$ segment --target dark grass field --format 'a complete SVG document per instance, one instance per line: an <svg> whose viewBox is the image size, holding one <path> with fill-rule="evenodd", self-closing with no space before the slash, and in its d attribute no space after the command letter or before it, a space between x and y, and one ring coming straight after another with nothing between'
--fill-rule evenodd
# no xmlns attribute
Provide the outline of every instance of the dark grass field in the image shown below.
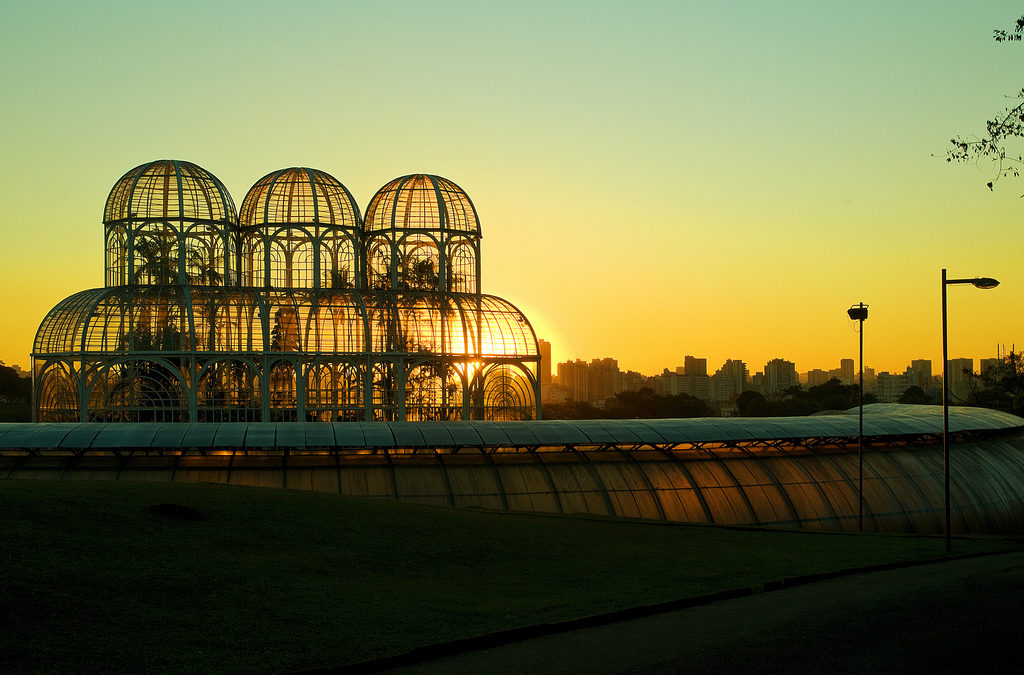
<svg viewBox="0 0 1024 675"><path fill-rule="evenodd" d="M0 480L0 672L279 672L345 664L402 653L418 646L537 623L563 621L629 607L747 587L787 577L895 562L943 557L942 538L823 534L733 529L584 517L531 515L437 508L316 493L197 484ZM1020 548L1021 542L971 538L955 543L959 553ZM187 513L152 513L147 506L177 504L199 513L198 521Z"/></svg>

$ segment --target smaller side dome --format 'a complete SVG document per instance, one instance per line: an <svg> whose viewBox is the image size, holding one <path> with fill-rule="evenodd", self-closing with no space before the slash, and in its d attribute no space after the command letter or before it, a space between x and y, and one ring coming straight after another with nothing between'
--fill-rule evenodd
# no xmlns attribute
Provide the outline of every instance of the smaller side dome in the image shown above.
<svg viewBox="0 0 1024 675"><path fill-rule="evenodd" d="M332 175L316 169L301 167L292 167L272 172L257 181L248 192L241 205L239 220L241 227L256 227L266 225L305 224L316 224L355 228L360 226L361 218L358 206L347 188Z"/></svg>
<svg viewBox="0 0 1024 675"><path fill-rule="evenodd" d="M230 194L221 181L205 169L189 162L176 160L157 160L136 167L124 174L111 189L105 206L103 222L107 224L131 220L173 220L204 221L233 224L237 222L236 208Z"/></svg>
<svg viewBox="0 0 1024 675"><path fill-rule="evenodd" d="M365 228L367 232L373 231L399 229L416 229L453 232L480 237L479 219L469 196L455 183L439 176L426 174L413 174L394 179L378 190L367 207L365 215Z"/></svg>

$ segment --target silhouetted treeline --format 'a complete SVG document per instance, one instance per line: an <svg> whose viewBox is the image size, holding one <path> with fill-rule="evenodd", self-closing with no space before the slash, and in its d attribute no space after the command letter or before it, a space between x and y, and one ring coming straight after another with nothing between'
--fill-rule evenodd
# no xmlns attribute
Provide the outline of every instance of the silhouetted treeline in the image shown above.
<svg viewBox="0 0 1024 675"><path fill-rule="evenodd" d="M19 377L18 373L12 368L7 366L0 360L0 402L21 403L26 403L30 401L31 397L31 379Z"/></svg>
<svg viewBox="0 0 1024 675"><path fill-rule="evenodd" d="M1024 416L1024 354L1011 351L999 366L985 369L980 375L970 375L969 379L971 390L967 401L968 405L992 408Z"/></svg>
<svg viewBox="0 0 1024 675"><path fill-rule="evenodd" d="M739 414L744 417L797 416L808 415L820 412L845 410L857 406L859 389L857 385L844 385L834 378L826 383L805 389L799 385L786 390L778 398L768 399L758 392L746 391L739 395L736 402ZM864 398L865 405L877 401L873 394L865 393Z"/></svg>
<svg viewBox="0 0 1024 675"><path fill-rule="evenodd" d="M658 395L649 388L645 388L638 391L628 391L622 392L607 400L604 408L598 408L586 402L569 401L565 403L551 403L543 405L543 419L645 419L691 417L706 417L714 414L707 402L686 394L668 395Z"/></svg>
<svg viewBox="0 0 1024 675"><path fill-rule="evenodd" d="M561 404L544 404L543 417L547 419L647 419L715 416L715 412L706 401L685 394L659 395L648 388L637 391L622 392L607 400L603 409L584 402L569 401ZM824 411L849 409L858 405L858 387L854 385L842 385L836 378L827 383L806 389L800 386L790 388L777 398L769 399L754 391L743 392L736 401L740 416L802 416ZM864 404L877 402L873 395L865 394Z"/></svg>

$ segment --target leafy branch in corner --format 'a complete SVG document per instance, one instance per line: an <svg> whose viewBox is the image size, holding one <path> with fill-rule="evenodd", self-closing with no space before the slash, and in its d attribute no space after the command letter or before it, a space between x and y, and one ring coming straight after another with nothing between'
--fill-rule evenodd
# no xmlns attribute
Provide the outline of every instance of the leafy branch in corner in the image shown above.
<svg viewBox="0 0 1024 675"><path fill-rule="evenodd" d="M986 134L980 137L972 136L965 138L958 136L950 140L953 147L947 151L947 162L967 163L976 165L983 160L994 162L996 168L993 179L986 184L990 190L994 190L994 183L1004 177L1019 177L1024 161L1024 155L1012 155L1007 152L1007 144L1015 139L1024 139L1024 88L1015 95L1016 104L1005 108L993 119L986 121ZM995 42L1020 42L1024 33L1024 16L1020 16L1012 31L993 30Z"/></svg>

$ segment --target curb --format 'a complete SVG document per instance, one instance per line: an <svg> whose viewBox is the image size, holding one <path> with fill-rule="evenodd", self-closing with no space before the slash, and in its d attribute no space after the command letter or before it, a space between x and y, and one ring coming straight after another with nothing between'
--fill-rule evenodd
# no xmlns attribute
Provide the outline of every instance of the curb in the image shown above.
<svg viewBox="0 0 1024 675"><path fill-rule="evenodd" d="M851 575L933 564L973 558L1020 552L1015 550L1000 551L959 555L921 560L898 562L783 578L751 587L727 590L705 595L634 607L560 622L529 625L467 638L417 647L402 654L340 666L297 671L291 675L349 675L380 672L413 665L429 660L501 646L525 640L656 615L720 601L749 596L764 592L772 592L807 584Z"/></svg>

